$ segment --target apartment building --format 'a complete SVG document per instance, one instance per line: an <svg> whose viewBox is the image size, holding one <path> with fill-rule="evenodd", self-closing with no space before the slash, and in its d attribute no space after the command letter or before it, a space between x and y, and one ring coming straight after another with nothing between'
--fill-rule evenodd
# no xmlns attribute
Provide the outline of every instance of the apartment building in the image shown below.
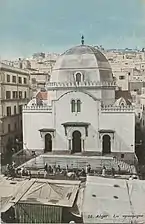
<svg viewBox="0 0 145 224"><path fill-rule="evenodd" d="M29 72L20 68L15 68L9 65L4 64L0 62L0 152L4 154L6 153L13 148L15 151L19 150L21 146L19 145L22 140L22 106L27 104L30 98L29 77Z"/></svg>

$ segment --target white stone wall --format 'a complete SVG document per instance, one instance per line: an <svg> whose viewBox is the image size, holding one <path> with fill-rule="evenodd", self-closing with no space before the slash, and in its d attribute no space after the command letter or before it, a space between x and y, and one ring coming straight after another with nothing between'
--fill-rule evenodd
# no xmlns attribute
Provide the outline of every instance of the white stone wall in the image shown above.
<svg viewBox="0 0 145 224"><path fill-rule="evenodd" d="M110 134L110 136L112 139L111 150L112 152L123 153L133 153L135 150L135 116L134 112L118 112L116 111L112 112L107 111L109 112L104 112L101 114L100 121L100 129L110 129L115 131L114 134L114 140L113 138Z"/></svg>
<svg viewBox="0 0 145 224"><path fill-rule="evenodd" d="M35 109L25 110L24 108L23 113L23 140L24 146L23 144L24 149L35 150L43 150L45 146L44 136L42 138L39 131L39 129L53 127L53 124L52 113L48 112L48 110Z"/></svg>
<svg viewBox="0 0 145 224"><path fill-rule="evenodd" d="M82 140L84 140L85 147L83 148L88 151L92 151L96 150L97 147L98 149L98 143L97 138L98 140L98 134L97 130L98 126L98 122L99 116L98 118L99 108L99 101L96 101L91 97L86 94L79 92L73 92L65 95L57 101L54 102L55 112L56 115L55 120L55 125L56 131L57 129L56 136L54 142L54 146L55 150L67 150L68 148L68 139L71 139L73 131L78 130L81 132L82 136ZM84 128L80 127L77 127L69 128L69 137L65 136L65 132L64 128L61 124L67 122L87 122L91 124L88 129L88 137L85 136ZM80 99L82 103L81 106L81 112L79 113L72 113L71 110L71 104L70 104L72 99Z"/></svg>
<svg viewBox="0 0 145 224"><path fill-rule="evenodd" d="M45 133L42 137L40 134L39 129L44 128L56 129L54 136L52 134L52 146L54 151L69 151L69 139L71 142L71 148L72 146L72 137L73 131L77 130L81 132L82 146L82 152L95 152L101 154L102 150L102 141L103 133L99 134L99 130L110 130L114 131L114 139L112 133L109 134L111 138L111 149L112 153L129 153L133 154L135 149L134 141L135 139L135 116L134 112L130 109L113 110L109 111L105 110L101 111L101 101L95 100L87 94L80 92L69 92L58 99L52 102L52 111L46 109L32 108L28 110L28 108L23 110L23 134L24 132L23 140L26 145L24 143L24 149L28 148L30 150L43 150L45 146ZM82 122L91 123L88 127L88 136L86 136L85 129L84 127L71 127L67 128L67 136L66 136L64 127L62 124L66 122ZM82 103L81 106L81 113L72 113L71 110L71 103L70 105L72 99L80 99Z"/></svg>
<svg viewBox="0 0 145 224"><path fill-rule="evenodd" d="M128 73L123 71L119 71L119 72L116 71L113 73L116 79L116 82L117 86L121 87L122 90L128 90L128 84L129 80ZM124 79L120 79L120 76L124 76Z"/></svg>

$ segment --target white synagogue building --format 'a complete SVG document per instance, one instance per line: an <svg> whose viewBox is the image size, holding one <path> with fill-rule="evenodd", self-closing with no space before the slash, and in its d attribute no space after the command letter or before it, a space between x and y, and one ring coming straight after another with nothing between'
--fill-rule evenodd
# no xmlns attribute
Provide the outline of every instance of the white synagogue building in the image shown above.
<svg viewBox="0 0 145 224"><path fill-rule="evenodd" d="M80 46L76 46L68 50L59 57L52 71L50 81L46 85L46 92L43 92L41 99L36 98L31 100L23 109L23 135L24 149L27 150L34 151L39 154L47 153L58 154L67 154L96 155L115 156L119 159L130 160L134 160L135 156L135 113L133 107L127 105L126 101L122 98L115 100L115 93L116 85L113 81L112 71L109 63L104 55L96 48L84 44L84 40L82 37L82 43Z"/></svg>

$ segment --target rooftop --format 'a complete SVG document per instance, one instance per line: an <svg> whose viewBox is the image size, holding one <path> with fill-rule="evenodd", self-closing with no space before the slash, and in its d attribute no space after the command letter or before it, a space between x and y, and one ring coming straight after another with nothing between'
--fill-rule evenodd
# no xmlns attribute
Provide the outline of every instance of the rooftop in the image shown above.
<svg viewBox="0 0 145 224"><path fill-rule="evenodd" d="M145 202L144 198L145 192L145 181L139 180L126 180L97 177L88 176L87 178L86 187L84 193L83 215L84 219L84 223L123 223L127 224L128 223L132 223L131 221L135 221L133 223L144 223L145 219Z"/></svg>

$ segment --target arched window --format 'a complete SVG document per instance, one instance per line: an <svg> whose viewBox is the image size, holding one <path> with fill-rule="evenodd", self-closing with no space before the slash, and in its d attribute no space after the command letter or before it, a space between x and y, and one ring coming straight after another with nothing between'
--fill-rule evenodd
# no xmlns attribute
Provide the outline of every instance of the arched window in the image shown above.
<svg viewBox="0 0 145 224"><path fill-rule="evenodd" d="M71 112L75 112L75 100L72 100L71 103Z"/></svg>
<svg viewBox="0 0 145 224"><path fill-rule="evenodd" d="M81 82L82 75L80 74L82 73L76 73L76 81L77 83Z"/></svg>
<svg viewBox="0 0 145 224"><path fill-rule="evenodd" d="M81 101L79 100L77 100L77 112L81 112Z"/></svg>

